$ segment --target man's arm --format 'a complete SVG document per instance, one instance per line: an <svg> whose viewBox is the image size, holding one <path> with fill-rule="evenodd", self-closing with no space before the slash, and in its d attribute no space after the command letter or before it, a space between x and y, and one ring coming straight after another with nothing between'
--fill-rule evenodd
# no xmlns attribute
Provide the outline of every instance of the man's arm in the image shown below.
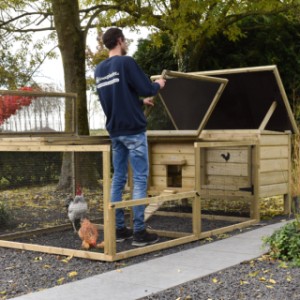
<svg viewBox="0 0 300 300"><path fill-rule="evenodd" d="M150 80L145 74L135 61L133 58L128 57L127 62L127 79L130 86L136 91L139 96L145 96L143 97L153 96L157 94L159 90L159 89L163 88L165 84L165 80L163 79L158 79L154 81L156 82L151 82Z"/></svg>

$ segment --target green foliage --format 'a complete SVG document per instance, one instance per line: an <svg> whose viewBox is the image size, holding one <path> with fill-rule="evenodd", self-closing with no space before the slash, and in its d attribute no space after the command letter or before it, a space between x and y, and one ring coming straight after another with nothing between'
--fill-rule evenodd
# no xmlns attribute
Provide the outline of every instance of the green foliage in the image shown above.
<svg viewBox="0 0 300 300"><path fill-rule="evenodd" d="M137 50L133 56L137 62L148 76L157 75L161 74L163 69L173 70L177 70L177 62L175 57L172 51L172 45L168 35L164 34L153 34L147 39L140 39L138 42L138 46Z"/></svg>
<svg viewBox="0 0 300 300"><path fill-rule="evenodd" d="M289 100L293 111L299 124L300 121L300 54L300 22L286 19L285 16L277 15L268 17L253 17L243 20L239 25L246 36L236 41L229 41L222 33L209 40L204 48L203 55L199 59L199 63L196 69L201 70L221 69L269 65L277 65Z"/></svg>
<svg viewBox="0 0 300 300"><path fill-rule="evenodd" d="M5 204L5 203L1 201L0 204L0 226L4 226L7 225L10 219L10 217L11 217L6 205Z"/></svg>
<svg viewBox="0 0 300 300"><path fill-rule="evenodd" d="M300 50L299 35L300 23L297 21L290 21L281 16L275 16L271 17L253 17L242 21L239 25L245 36L237 41L229 41L222 33L209 40L204 50L203 55L199 62L198 69L218 69L236 67L255 66L273 64L280 64L280 70L285 69L286 73L290 69L290 75L293 74L293 69L297 68L300 63L299 50Z"/></svg>
<svg viewBox="0 0 300 300"><path fill-rule="evenodd" d="M265 246L268 245L270 246L270 253L271 257L285 261L291 263L291 265L300 266L300 224L298 219L294 221L289 223L285 225L281 228L275 231L272 235L265 238L263 240Z"/></svg>

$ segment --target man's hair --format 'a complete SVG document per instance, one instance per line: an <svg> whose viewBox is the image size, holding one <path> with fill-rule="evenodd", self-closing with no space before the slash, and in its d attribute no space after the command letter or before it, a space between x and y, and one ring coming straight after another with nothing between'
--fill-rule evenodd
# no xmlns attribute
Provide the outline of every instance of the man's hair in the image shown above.
<svg viewBox="0 0 300 300"><path fill-rule="evenodd" d="M116 47L118 42L119 37L120 38L123 40L125 39L124 35L121 29L115 27L108 29L103 35L102 39L106 48L110 50Z"/></svg>

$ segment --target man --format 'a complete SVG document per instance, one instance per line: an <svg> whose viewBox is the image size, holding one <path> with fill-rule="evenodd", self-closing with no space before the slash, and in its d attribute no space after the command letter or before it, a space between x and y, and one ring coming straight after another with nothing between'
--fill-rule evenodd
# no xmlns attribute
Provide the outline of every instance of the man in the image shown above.
<svg viewBox="0 0 300 300"><path fill-rule="evenodd" d="M129 159L133 175L133 199L143 198L147 197L147 182L149 170L148 151L148 147L146 133L146 127L147 123L142 106L143 104L153 106L153 101L151 97L157 94L159 90L165 86L165 79L159 79L154 82L150 81L137 64L133 58L126 56L127 52L127 46L125 38L121 29L117 28L110 28L104 34L102 38L104 44L109 51L109 58L100 63L96 68L95 73L96 84L97 90L102 107L107 118L106 123L106 129L108 130L112 143L112 155L114 172L111 189L111 202L122 201L122 193L127 180L128 168L128 161ZM133 230L126 227L124 219L124 212L121 208L116 210L116 236L117 242L121 242L125 240L133 237L132 246L143 246L157 242L159 237L155 234L151 234L145 229L144 217L145 205L133 206ZM147 97L141 101L140 97Z"/></svg>

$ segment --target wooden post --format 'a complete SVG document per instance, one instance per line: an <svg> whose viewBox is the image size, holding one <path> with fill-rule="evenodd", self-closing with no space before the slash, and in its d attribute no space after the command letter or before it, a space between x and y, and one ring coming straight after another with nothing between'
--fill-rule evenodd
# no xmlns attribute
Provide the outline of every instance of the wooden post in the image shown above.
<svg viewBox="0 0 300 300"><path fill-rule="evenodd" d="M265 130L265 128L267 124L272 116L277 106L277 102L275 101L274 100L270 107L267 113L264 118L259 127L259 130Z"/></svg>
<svg viewBox="0 0 300 300"><path fill-rule="evenodd" d="M103 211L104 219L104 253L113 257L116 253L116 240L115 219L115 210L110 208L110 190L111 182L110 184L111 179L110 172L111 166L110 155L110 151L103 151L103 205L104 213Z"/></svg>
<svg viewBox="0 0 300 300"><path fill-rule="evenodd" d="M292 203L291 191L292 177L291 179L292 173L292 167L291 148L292 147L291 140L291 132L288 132L289 139L288 142L288 193L286 194L284 194L284 214L290 214L291 212L291 201Z"/></svg>
<svg viewBox="0 0 300 300"><path fill-rule="evenodd" d="M253 219L257 220L258 223L260 220L260 199L259 195L260 183L260 171L259 173L260 165L260 147L259 145L255 145L253 146L252 147L252 161L248 162L252 164L252 170L253 170L251 175L252 177L253 189L253 198L251 198L250 211L250 218Z"/></svg>
<svg viewBox="0 0 300 300"><path fill-rule="evenodd" d="M201 206L201 199L200 195L201 181L201 159L201 148L197 147L197 146L196 142L194 145L195 157L195 182L196 196L193 198L192 215L193 232L197 238L199 238L202 231L202 222L201 217L202 219Z"/></svg>
<svg viewBox="0 0 300 300"><path fill-rule="evenodd" d="M71 165L72 180L71 178L72 184L72 196L75 197L76 193L76 184L77 186L76 180L77 176L76 171L76 166L77 162L76 158L76 154L75 152L71 152L71 161L72 167Z"/></svg>

